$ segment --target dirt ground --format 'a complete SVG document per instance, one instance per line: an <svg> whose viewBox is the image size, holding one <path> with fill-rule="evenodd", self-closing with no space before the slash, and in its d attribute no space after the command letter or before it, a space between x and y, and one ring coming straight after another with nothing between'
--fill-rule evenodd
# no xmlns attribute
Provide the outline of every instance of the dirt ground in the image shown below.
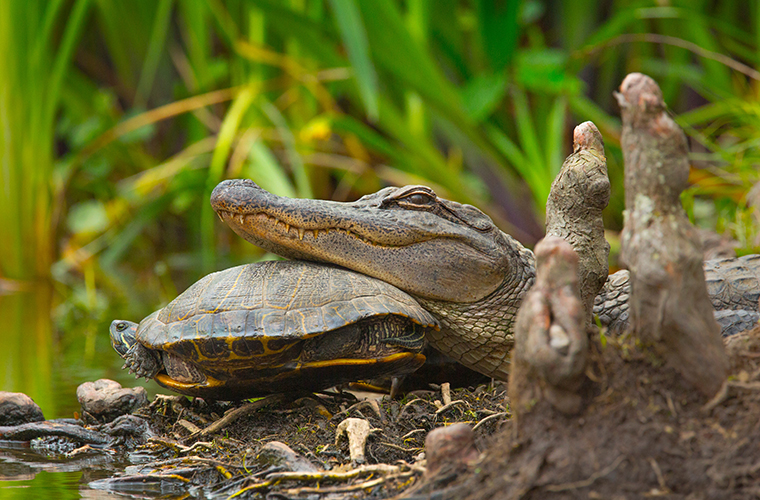
<svg viewBox="0 0 760 500"><path fill-rule="evenodd" d="M134 413L146 419L155 433L136 453L147 463L127 468L126 472L93 486L116 492L159 491L165 494L233 498L390 498L421 485L424 477L424 441L429 430L463 421L475 427L475 443L483 451L508 416L505 406L506 385L498 383L451 390L449 403L439 387L411 392L396 400L375 394L350 392L284 396L274 396L253 402L207 404L201 401L172 396L157 399L149 406ZM349 418L369 421L370 432L363 461L351 460L347 436L336 439L339 424ZM262 448L273 440L284 443L323 472L286 472L298 467L299 461L262 457ZM220 423L225 416L228 422L204 436L198 431ZM356 395L374 398L357 402Z"/></svg>
<svg viewBox="0 0 760 500"><path fill-rule="evenodd" d="M510 418L504 383L452 390L450 404L439 387L409 393L394 401L388 397L358 402L351 393L271 397L251 403L205 403L180 397L162 398L139 412L157 432L137 453L147 462L97 486L114 491L159 491L164 495L276 499L296 498L529 499L632 499L662 497L672 499L739 499L760 497L760 327L751 332L732 337L727 347L732 363L732 374L722 392L709 402L683 383L675 370L661 366L655 356L645 353L629 340L601 339L593 343L591 367L583 391L586 409L577 417L563 416L541 402L518 421ZM475 427L475 442L482 456L468 466L451 467L430 478L425 475L424 440L429 430L463 421ZM346 436L336 440L338 426L347 418L367 420L370 428L364 460L351 460ZM320 471L299 470L299 459L261 453L272 441L281 441Z"/></svg>
<svg viewBox="0 0 760 500"><path fill-rule="evenodd" d="M760 327L751 332L732 337L727 345L733 372L724 388L712 401L707 402L683 382L675 369L659 366L655 358L644 354L630 341L608 342L605 348L595 345L592 367L588 374L591 379L584 388L587 407L580 417L568 418L541 404L518 422L511 420L502 433L496 437L483 458L457 484L460 492L466 491L470 499L502 498L551 499L569 498L630 499L661 497L672 499L739 499L760 497Z"/></svg>

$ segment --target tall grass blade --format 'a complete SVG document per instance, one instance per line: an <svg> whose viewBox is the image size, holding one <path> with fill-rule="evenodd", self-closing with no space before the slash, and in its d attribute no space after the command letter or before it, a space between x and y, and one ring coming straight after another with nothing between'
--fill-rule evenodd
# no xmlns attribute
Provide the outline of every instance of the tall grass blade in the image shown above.
<svg viewBox="0 0 760 500"><path fill-rule="evenodd" d="M173 0L159 0L151 33L146 56L143 65L136 91L134 102L135 108L140 108L144 107L147 101L155 79L164 47L166 38L170 25L173 4Z"/></svg>
<svg viewBox="0 0 760 500"><path fill-rule="evenodd" d="M502 71L511 61L515 51L519 34L518 14L521 4L520 0L507 0L500 2L496 2L489 0L480 0L477 2L480 32L485 52L488 57L492 70L496 72Z"/></svg>
<svg viewBox="0 0 760 500"><path fill-rule="evenodd" d="M226 163L239 127L244 115L251 106L258 92L254 87L246 87L241 90L234 100L226 116L218 135L216 147L211 160L203 199L208 200L213 189L222 179ZM204 272L210 272L215 266L214 225L215 214L210 210L202 210L201 222L202 246L202 265Z"/></svg>
<svg viewBox="0 0 760 500"><path fill-rule="evenodd" d="M372 121L376 121L378 117L378 89L377 76L371 59L365 30L361 15L354 0L329 0L352 66L368 116Z"/></svg>
<svg viewBox="0 0 760 500"><path fill-rule="evenodd" d="M567 105L567 100L563 97L559 97L555 99L548 117L547 122L545 144L545 158L547 169L545 173L545 182L548 182L550 188L551 183L561 168L565 154L563 154L563 145L566 139L565 134L566 129Z"/></svg>
<svg viewBox="0 0 760 500"><path fill-rule="evenodd" d="M0 50L4 54L0 72L0 187L0 237L4 243L0 247L0 277L24 280L49 277L55 246L52 223L54 120L60 101L61 87L69 66L88 8L89 0L78 0L73 5L62 28L61 40L57 48L52 45L53 26L60 21L60 2L0 2Z"/></svg>

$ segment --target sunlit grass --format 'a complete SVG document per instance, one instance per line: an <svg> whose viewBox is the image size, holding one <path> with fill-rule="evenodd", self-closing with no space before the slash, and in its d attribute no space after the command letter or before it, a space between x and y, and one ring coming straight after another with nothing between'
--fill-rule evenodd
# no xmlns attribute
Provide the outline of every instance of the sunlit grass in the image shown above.
<svg viewBox="0 0 760 500"><path fill-rule="evenodd" d="M68 12L64 12L64 1L0 2L0 50L3 56L0 72L0 239L0 278L27 280L48 277L55 250L55 225L58 207L53 204L57 187L54 171L55 124L61 90L90 2L86 0L75 1ZM56 49L54 35L60 36Z"/></svg>
<svg viewBox="0 0 760 500"><path fill-rule="evenodd" d="M179 289L209 270L257 257L256 250L220 229L206 200L219 179L248 175L267 188L289 196L351 199L394 182L432 185L441 195L484 208L498 225L529 245L541 236L544 206L551 182L569 149L572 126L593 119L605 137L614 193L606 221L613 232L621 224L622 190L618 111L611 94L627 71L647 71L661 83L667 101L676 112L687 111L679 120L701 149L695 153L694 187L685 195L712 209L709 221L748 243L753 225L743 194L758 180L757 108L758 6L726 3L696 7L684 0L667 4L610 0L602 7L590 0L555 9L541 2L432 2L302 1L198 2L166 0L134 3L73 1L0 3L0 50L9 55L0 70L3 170L0 234L8 244L0 248L1 277L46 276L57 258L56 278L104 288L139 279L152 291L140 299L152 304L167 290L165 277L153 276L156 261L181 274ZM125 278L123 263L133 271Z"/></svg>

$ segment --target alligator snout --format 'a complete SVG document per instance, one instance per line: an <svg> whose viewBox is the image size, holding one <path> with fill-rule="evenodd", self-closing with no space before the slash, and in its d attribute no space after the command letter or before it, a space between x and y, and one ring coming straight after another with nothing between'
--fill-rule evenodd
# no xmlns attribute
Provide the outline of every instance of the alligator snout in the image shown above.
<svg viewBox="0 0 760 500"><path fill-rule="evenodd" d="M233 206L242 206L248 203L256 196L267 192L253 181L249 179L232 179L220 182L213 190L210 197L210 203L214 210L228 210Z"/></svg>

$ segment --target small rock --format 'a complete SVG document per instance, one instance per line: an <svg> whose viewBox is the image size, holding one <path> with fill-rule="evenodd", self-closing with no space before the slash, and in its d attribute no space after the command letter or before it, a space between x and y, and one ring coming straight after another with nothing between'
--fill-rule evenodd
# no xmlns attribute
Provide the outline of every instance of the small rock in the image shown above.
<svg viewBox="0 0 760 500"><path fill-rule="evenodd" d="M293 450L284 443L277 441L272 441L263 446L256 457L256 461L263 467L270 466L276 466L281 467L285 470L293 472L316 472L320 470L304 457Z"/></svg>
<svg viewBox="0 0 760 500"><path fill-rule="evenodd" d="M102 426L99 430L113 438L112 446L121 445L131 448L145 444L152 435L147 422L142 418L132 415L122 415L111 422Z"/></svg>
<svg viewBox="0 0 760 500"><path fill-rule="evenodd" d="M45 420L42 411L38 405L26 394L0 391L0 426L12 426L41 421Z"/></svg>
<svg viewBox="0 0 760 500"><path fill-rule="evenodd" d="M429 432L425 440L425 453L427 460L427 475L432 476L436 474L443 468L449 469L467 465L475 461L479 455L474 442L474 433L469 425L463 423L459 423L445 427L437 428Z"/></svg>
<svg viewBox="0 0 760 500"><path fill-rule="evenodd" d="M109 422L122 415L131 413L135 410L148 404L147 394L143 387L129 388L124 388L117 382L107 379L101 379L94 382L86 382L77 387L77 397L83 411L100 421Z"/></svg>

